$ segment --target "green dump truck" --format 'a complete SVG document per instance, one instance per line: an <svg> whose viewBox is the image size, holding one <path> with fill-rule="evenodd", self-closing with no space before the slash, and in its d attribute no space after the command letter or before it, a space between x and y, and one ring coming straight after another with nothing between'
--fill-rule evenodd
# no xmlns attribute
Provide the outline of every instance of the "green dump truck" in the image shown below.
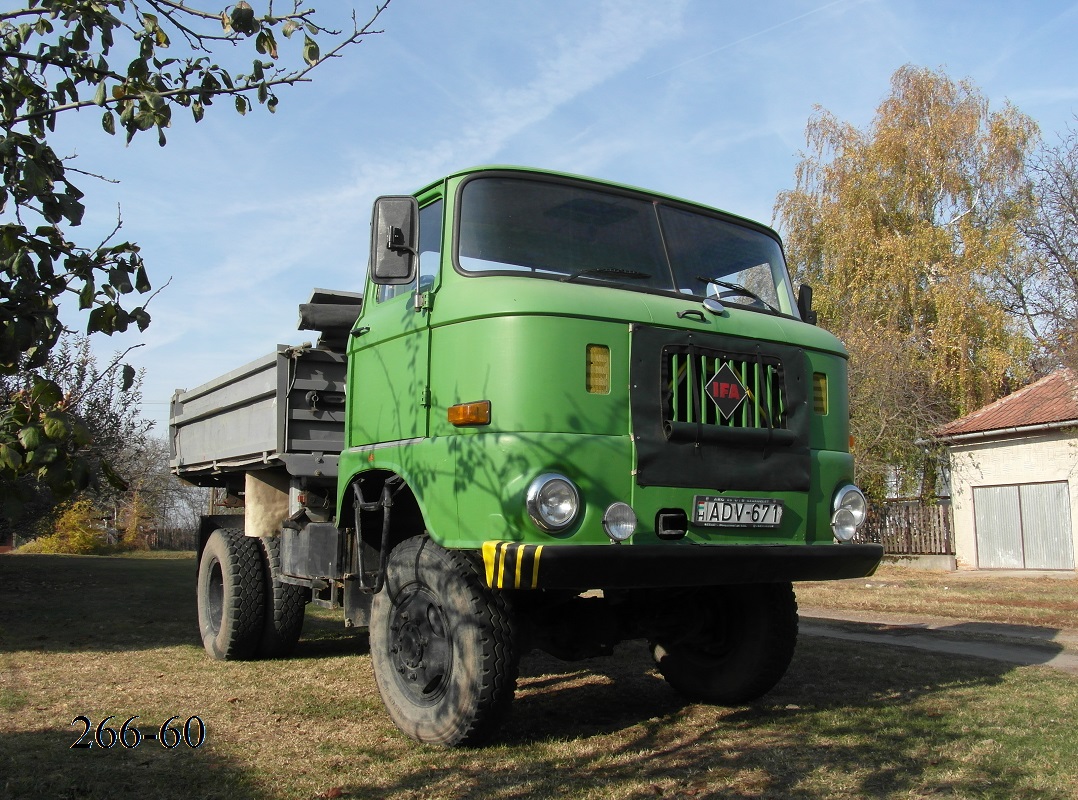
<svg viewBox="0 0 1078 800"><path fill-rule="evenodd" d="M883 556L881 546L854 541L867 512L849 450L846 352L834 337L813 325L810 289L793 292L778 235L763 225L687 201L610 183L528 169L495 167L461 171L405 197L379 197L374 206L369 264L362 292L315 290L300 310L300 329L319 331L317 342L286 347L173 399L170 427L173 472L194 484L223 487L244 513L206 517L202 527L197 585L200 629L207 652L221 660L287 656L298 639L306 602L342 609L346 625L368 629L374 674L387 711L401 731L422 742L461 745L489 739L511 704L520 656L534 648L568 660L607 654L621 640L646 639L658 669L673 688L692 700L737 705L766 694L784 674L794 651L798 622L792 582L870 576Z"/></svg>

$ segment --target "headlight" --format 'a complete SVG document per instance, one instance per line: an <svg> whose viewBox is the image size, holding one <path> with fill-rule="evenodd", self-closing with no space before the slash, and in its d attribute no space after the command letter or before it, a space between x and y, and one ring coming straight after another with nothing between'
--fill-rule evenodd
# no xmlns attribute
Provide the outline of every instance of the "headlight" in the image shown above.
<svg viewBox="0 0 1078 800"><path fill-rule="evenodd" d="M603 528L613 542L623 542L630 538L633 534L637 525L637 518L635 513L629 505L621 502L614 502L607 508L602 521Z"/></svg>
<svg viewBox="0 0 1078 800"><path fill-rule="evenodd" d="M831 520L831 525L835 538L842 542L848 542L853 539L858 529L865 521L867 514L867 503L863 494L856 486L846 485L836 492L833 504L833 514Z"/></svg>
<svg viewBox="0 0 1078 800"><path fill-rule="evenodd" d="M555 474L544 474L534 479L529 486L526 497L526 505L529 515L538 527L549 532L561 531L570 526L576 519L580 506L579 493L574 484L566 477Z"/></svg>

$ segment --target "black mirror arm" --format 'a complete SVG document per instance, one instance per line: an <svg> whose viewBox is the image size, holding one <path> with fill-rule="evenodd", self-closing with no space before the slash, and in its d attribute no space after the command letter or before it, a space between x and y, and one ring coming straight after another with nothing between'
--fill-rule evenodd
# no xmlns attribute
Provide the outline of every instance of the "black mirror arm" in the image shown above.
<svg viewBox="0 0 1078 800"><path fill-rule="evenodd" d="M406 243L404 233L400 227L393 226L390 229L388 238L386 244L386 248L391 251L397 253L406 252L418 257L418 254L416 250Z"/></svg>
<svg viewBox="0 0 1078 800"><path fill-rule="evenodd" d="M817 325L817 314L812 308L813 291L811 286L807 284L802 284L799 289L797 300L798 311L803 321L809 324Z"/></svg>

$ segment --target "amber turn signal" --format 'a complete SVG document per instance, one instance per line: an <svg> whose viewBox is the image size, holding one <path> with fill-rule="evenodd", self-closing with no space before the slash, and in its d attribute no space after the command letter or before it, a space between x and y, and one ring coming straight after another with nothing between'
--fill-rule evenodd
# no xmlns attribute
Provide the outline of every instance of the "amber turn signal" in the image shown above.
<svg viewBox="0 0 1078 800"><path fill-rule="evenodd" d="M455 426L473 426L490 424L491 418L491 404L489 400L480 401L453 405L448 408L448 421Z"/></svg>

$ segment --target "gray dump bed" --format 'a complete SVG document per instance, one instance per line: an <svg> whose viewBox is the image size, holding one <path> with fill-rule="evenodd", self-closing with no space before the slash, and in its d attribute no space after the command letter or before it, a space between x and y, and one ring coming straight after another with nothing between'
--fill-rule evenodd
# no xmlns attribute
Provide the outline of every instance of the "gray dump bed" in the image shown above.
<svg viewBox="0 0 1078 800"><path fill-rule="evenodd" d="M315 290L310 303L300 306L300 328L319 330L323 334L316 345L278 345L276 351L191 390L178 390L172 398L169 429L171 471L189 482L204 485L219 485L227 475L282 465L291 475L331 479L337 475L338 454L343 450L346 370L345 350L348 333L359 312L360 295Z"/></svg>

